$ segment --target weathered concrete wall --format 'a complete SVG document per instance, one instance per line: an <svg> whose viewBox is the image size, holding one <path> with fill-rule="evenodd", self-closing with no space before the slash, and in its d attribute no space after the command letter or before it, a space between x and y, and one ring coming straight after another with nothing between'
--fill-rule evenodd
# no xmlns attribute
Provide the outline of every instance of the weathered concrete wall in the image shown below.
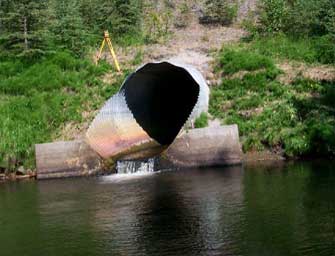
<svg viewBox="0 0 335 256"><path fill-rule="evenodd" d="M171 146L162 155L163 162L171 163L171 166L180 167L195 167L218 166L241 164L242 163L243 155L239 139L238 126L236 125L231 125L227 126L211 127L190 130L177 137Z"/></svg>
<svg viewBox="0 0 335 256"><path fill-rule="evenodd" d="M218 166L233 165L242 163L242 154L237 125L210 127L185 131L179 136L175 140L169 148L158 158L158 168L177 168ZM103 161L94 150L90 148L88 144L80 139L76 141L59 142L36 145L36 153L37 179L62 178L95 175L103 171ZM132 159L130 153L129 157L124 157L121 159ZM135 159L139 159L135 154Z"/></svg>
<svg viewBox="0 0 335 256"><path fill-rule="evenodd" d="M37 179L61 178L68 177L73 177L93 175L101 170L102 162L99 156L82 140L75 140L77 141L59 142L40 144L35 144L37 175Z"/></svg>

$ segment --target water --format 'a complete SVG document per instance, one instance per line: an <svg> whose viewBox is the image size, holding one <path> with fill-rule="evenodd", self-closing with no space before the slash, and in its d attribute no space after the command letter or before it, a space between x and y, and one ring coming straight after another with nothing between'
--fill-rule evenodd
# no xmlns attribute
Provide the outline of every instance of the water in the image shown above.
<svg viewBox="0 0 335 256"><path fill-rule="evenodd" d="M154 158L149 158L148 160L138 161L117 161L116 169L118 174L131 174L135 173L139 174L150 173L154 172L154 168L155 160Z"/></svg>
<svg viewBox="0 0 335 256"><path fill-rule="evenodd" d="M0 256L61 255L235 255L335 255L335 177L334 162L314 162L271 166L257 166L161 172L144 175L131 175L84 179L74 179L0 184Z"/></svg>

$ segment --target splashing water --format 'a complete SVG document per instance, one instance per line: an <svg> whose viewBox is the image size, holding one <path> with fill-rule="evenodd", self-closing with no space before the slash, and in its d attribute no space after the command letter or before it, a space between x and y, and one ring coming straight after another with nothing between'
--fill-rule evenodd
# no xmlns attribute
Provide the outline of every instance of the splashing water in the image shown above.
<svg viewBox="0 0 335 256"><path fill-rule="evenodd" d="M150 159L143 161L119 161L118 160L116 169L118 174L130 174L137 173L135 174L146 173L152 173L154 172L155 162L154 158L150 158Z"/></svg>

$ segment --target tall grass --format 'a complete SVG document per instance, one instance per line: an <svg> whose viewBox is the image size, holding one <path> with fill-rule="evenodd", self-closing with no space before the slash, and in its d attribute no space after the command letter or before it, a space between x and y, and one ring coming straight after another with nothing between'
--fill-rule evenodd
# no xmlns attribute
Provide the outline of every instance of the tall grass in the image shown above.
<svg viewBox="0 0 335 256"><path fill-rule="evenodd" d="M292 60L301 61L311 63L319 62L318 53L315 47L317 43L311 39L305 38L306 39L298 38L291 38L285 35L281 34L271 35L273 36L260 37L256 37L250 44L250 49L260 54L273 58L285 59Z"/></svg>
<svg viewBox="0 0 335 256"><path fill-rule="evenodd" d="M98 66L94 66L85 60L78 59L66 52L60 52L43 60L39 63L33 64L25 63L18 61L9 61L0 63L0 121L1 125L0 134L0 163L7 163L10 158L13 164L13 168L19 165L24 165L31 168L34 167L34 144L50 141L53 135L66 123L70 121L80 123L89 120L83 120L82 112L96 110L108 98L118 90L118 86L121 82L117 80L117 85L109 85L102 82L101 77L110 67L104 63ZM120 81L124 78L120 76Z"/></svg>
<svg viewBox="0 0 335 256"><path fill-rule="evenodd" d="M283 151L285 155L292 157L314 154L319 155L335 155L335 107L333 99L335 95L335 83L320 82L303 79L297 79L291 84L282 84L275 79L279 72L270 58L263 55L256 49L247 51L238 47L223 50L218 58L219 66L223 74L233 74L241 70L258 71L248 73L241 77L233 78L227 78L223 76L221 84L212 89L210 103L210 113L214 116L221 119L224 124L238 124L243 140L244 151L269 149L275 151Z"/></svg>

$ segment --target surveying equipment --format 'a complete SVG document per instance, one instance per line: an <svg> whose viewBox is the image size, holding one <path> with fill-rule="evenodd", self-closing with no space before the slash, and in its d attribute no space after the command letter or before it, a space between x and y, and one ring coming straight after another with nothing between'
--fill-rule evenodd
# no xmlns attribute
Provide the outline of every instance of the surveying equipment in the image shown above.
<svg viewBox="0 0 335 256"><path fill-rule="evenodd" d="M102 53L103 50L106 43L107 43L109 49L114 61L117 71L119 72L121 71L116 55L112 45L112 43L109 36L109 32L107 30L105 31L104 32L104 38L101 45L99 52L96 59L96 65L97 65L101 57Z"/></svg>

